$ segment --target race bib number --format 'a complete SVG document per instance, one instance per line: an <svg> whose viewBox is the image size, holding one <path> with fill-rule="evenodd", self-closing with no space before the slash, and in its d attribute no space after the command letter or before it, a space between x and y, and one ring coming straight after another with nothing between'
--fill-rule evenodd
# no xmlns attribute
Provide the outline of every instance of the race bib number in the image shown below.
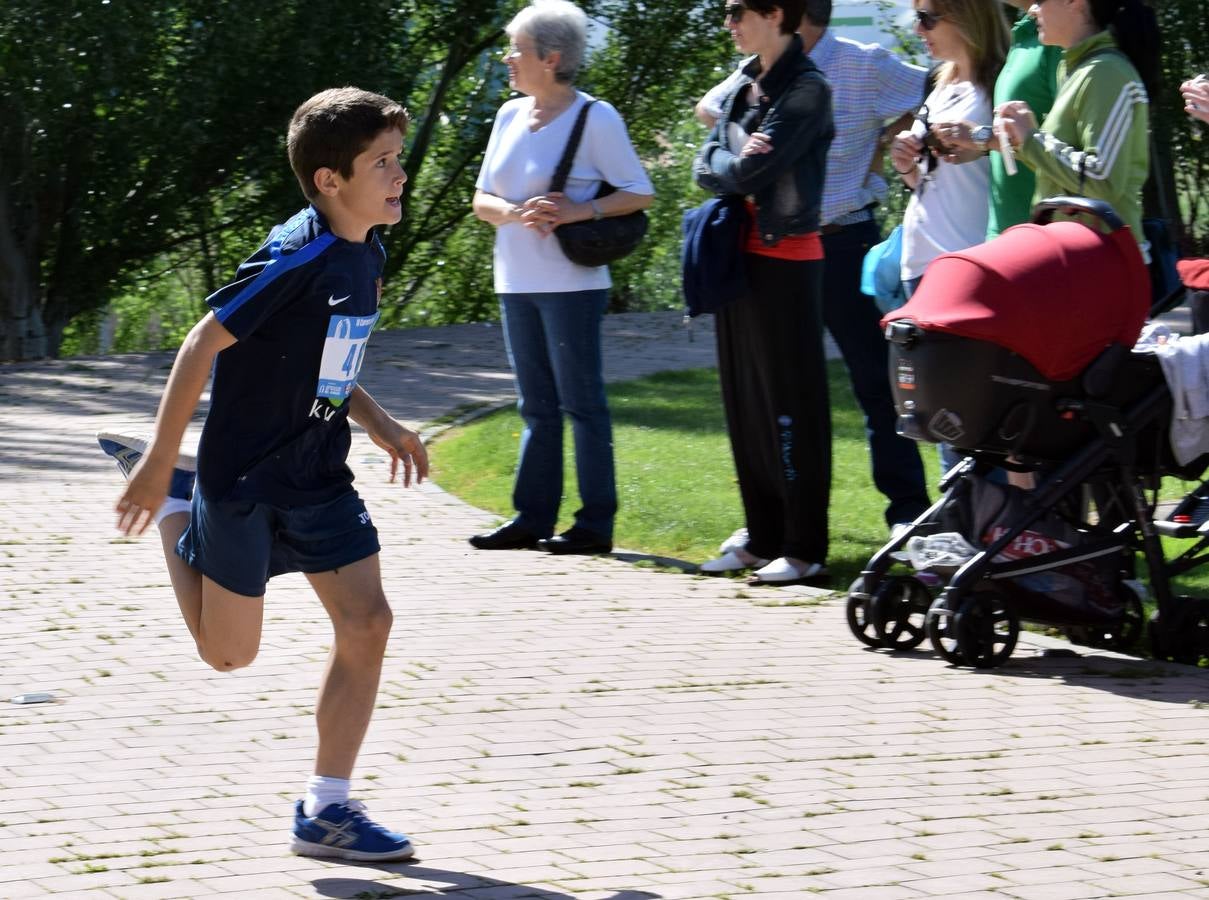
<svg viewBox="0 0 1209 900"><path fill-rule="evenodd" d="M330 319L321 362L316 397L329 399L337 407L351 394L362 366L369 337L380 314L376 313L367 317L333 316Z"/></svg>

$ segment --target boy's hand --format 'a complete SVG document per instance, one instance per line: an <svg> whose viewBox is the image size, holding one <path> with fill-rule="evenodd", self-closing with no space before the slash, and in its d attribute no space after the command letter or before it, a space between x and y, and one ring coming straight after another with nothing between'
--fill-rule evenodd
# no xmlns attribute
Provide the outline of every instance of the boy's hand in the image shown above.
<svg viewBox="0 0 1209 900"><path fill-rule="evenodd" d="M392 419L381 431L367 431L371 440L391 457L390 480L392 484L396 479L400 462L404 468L403 483L404 487L410 487L414 474L416 483L422 483L429 471L427 452L419 435Z"/></svg>
<svg viewBox="0 0 1209 900"><path fill-rule="evenodd" d="M166 465L157 461L150 451L134 466L125 488L114 507L118 515L117 528L125 536L137 536L144 533L153 520L155 514L167 497L172 477L174 460L170 458Z"/></svg>

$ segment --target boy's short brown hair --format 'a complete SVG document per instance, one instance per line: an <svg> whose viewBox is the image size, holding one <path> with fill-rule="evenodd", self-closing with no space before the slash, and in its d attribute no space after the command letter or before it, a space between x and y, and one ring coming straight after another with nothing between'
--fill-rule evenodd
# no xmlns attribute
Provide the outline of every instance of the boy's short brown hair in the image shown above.
<svg viewBox="0 0 1209 900"><path fill-rule="evenodd" d="M287 148L291 166L307 199L312 201L320 194L314 182L314 173L321 168L330 168L346 179L353 177L353 160L384 130L395 128L405 134L411 118L403 106L389 98L349 86L321 91L302 103L294 113L288 129Z"/></svg>

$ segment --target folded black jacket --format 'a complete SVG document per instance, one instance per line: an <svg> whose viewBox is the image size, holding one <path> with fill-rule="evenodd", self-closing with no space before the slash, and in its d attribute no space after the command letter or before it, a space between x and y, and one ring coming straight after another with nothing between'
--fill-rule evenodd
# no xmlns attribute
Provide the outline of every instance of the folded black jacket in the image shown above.
<svg viewBox="0 0 1209 900"><path fill-rule="evenodd" d="M747 286L745 267L741 248L746 232L748 216L743 198L737 194L707 199L702 205L684 213L682 220L682 246L681 250L682 286L687 314L692 317L705 313L716 313L724 306L742 296Z"/></svg>

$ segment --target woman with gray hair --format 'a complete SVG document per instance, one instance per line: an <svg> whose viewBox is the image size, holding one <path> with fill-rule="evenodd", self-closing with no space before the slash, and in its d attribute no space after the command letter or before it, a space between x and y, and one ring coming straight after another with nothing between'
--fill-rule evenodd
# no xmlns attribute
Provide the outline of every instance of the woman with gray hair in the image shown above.
<svg viewBox="0 0 1209 900"><path fill-rule="evenodd" d="M494 286L500 298L505 341L517 384L518 408L525 424L513 496L515 518L494 530L473 536L469 542L478 549L541 549L556 553L610 553L617 504L610 418L603 384L600 329L611 283L607 266L585 267L568 260L552 232L562 224L635 212L650 205L654 191L615 108L576 89L573 82L585 55L586 15L568 0L534 0L506 26L511 43L504 57L511 86L522 95L505 103L498 112L476 186L474 215L495 227ZM570 529L553 538L563 487L563 412L571 419L581 506ZM582 108L593 103L563 192L549 192L549 185ZM602 181L617 189L605 197L596 197Z"/></svg>

